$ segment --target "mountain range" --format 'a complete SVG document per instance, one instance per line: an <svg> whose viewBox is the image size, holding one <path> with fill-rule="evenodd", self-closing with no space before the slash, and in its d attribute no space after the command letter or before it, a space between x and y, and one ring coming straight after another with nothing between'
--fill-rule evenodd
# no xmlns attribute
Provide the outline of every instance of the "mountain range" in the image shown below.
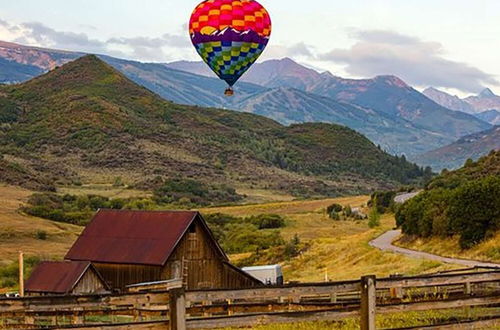
<svg viewBox="0 0 500 330"><path fill-rule="evenodd" d="M454 96L447 93L431 87L425 90L423 94L437 103L452 110L464 112L470 114L472 114L478 118L491 124L496 125L500 124L500 96L495 95L490 89L486 88L482 92L475 96L470 96L466 98L462 99L457 96Z"/></svg>
<svg viewBox="0 0 500 330"><path fill-rule="evenodd" d="M440 170L445 168L450 169L455 169L464 165L464 160L471 159L476 160L493 150L500 150L500 126L496 126L489 130L466 136L451 144L423 154L411 159L423 165L430 166L435 170Z"/></svg>
<svg viewBox="0 0 500 330"><path fill-rule="evenodd" d="M148 186L159 177L179 177L236 187L278 190L301 196L333 196L341 194L358 193L420 180L425 173L422 169L400 157L391 156L378 148L365 137L346 127L331 124L311 123L284 126L270 119L257 115L218 109L175 104L134 83L121 73L95 56L88 55L54 69L45 74L21 84L0 86L0 161L8 171L0 171L0 181L19 180L18 184L26 183L26 178L44 178L39 180L29 180L32 184L54 182L61 185L100 180L104 177L119 176L139 186Z"/></svg>
<svg viewBox="0 0 500 330"><path fill-rule="evenodd" d="M328 72L321 73L298 64L291 59L273 60L254 65L237 86L235 98L223 97L224 83L217 79L199 62L175 62L170 64L144 63L118 59L106 56L99 57L134 81L166 99L182 104L226 108L263 115L286 125L307 122L319 122L336 123L350 127L365 135L385 150L393 154L403 154L413 157L454 142L463 136L490 129L492 125L472 115L450 110L433 101L394 76L381 76L370 79L353 80L337 77ZM82 54L28 47L2 43L0 47L0 56L12 66L35 67L45 71L81 56ZM13 70L20 73L16 76L8 76L3 82L24 81L30 76L21 70ZM40 73L33 72L31 78Z"/></svg>

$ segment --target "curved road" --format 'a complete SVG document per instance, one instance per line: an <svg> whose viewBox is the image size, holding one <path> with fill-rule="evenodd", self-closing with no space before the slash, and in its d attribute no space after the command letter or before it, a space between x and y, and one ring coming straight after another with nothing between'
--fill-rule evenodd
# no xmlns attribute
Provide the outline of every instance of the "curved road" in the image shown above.
<svg viewBox="0 0 500 330"><path fill-rule="evenodd" d="M395 246L392 243L397 237L401 235L401 230L392 230L387 232L375 239L368 243L371 246L377 248L383 251L387 251L401 254L416 258L428 259L446 263L463 265L469 267L499 267L500 269L500 264L491 263L462 259L444 257L424 252L407 249Z"/></svg>

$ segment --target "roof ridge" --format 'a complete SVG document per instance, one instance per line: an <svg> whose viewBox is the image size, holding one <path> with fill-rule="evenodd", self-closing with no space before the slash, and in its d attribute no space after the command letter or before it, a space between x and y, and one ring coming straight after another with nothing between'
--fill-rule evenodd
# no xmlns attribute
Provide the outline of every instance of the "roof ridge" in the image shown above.
<svg viewBox="0 0 500 330"><path fill-rule="evenodd" d="M119 212L128 213L200 213L200 211L194 210L135 210L119 209L99 208L96 212L107 211Z"/></svg>

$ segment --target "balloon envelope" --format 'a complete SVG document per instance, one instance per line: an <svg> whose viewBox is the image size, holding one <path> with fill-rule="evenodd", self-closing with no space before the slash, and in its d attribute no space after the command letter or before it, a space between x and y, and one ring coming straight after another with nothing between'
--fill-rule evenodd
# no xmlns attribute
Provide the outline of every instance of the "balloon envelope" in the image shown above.
<svg viewBox="0 0 500 330"><path fill-rule="evenodd" d="M195 8L191 17L189 26L191 39L197 51L205 63L222 79L227 82L229 86L233 86L237 81L251 66L263 52L269 40L271 32L271 22L269 14L265 8L254 0L205 0Z"/></svg>

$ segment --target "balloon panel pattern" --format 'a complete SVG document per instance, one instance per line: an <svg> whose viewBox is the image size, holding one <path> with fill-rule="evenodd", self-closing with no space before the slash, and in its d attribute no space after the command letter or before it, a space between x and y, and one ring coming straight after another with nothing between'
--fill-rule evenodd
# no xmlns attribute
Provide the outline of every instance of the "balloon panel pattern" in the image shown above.
<svg viewBox="0 0 500 330"><path fill-rule="evenodd" d="M191 17L189 27L191 39L197 51L202 58L217 75L231 86L247 71L263 52L268 43L271 32L271 21L268 12L257 2L253 0L208 0L199 4L195 9Z"/></svg>

